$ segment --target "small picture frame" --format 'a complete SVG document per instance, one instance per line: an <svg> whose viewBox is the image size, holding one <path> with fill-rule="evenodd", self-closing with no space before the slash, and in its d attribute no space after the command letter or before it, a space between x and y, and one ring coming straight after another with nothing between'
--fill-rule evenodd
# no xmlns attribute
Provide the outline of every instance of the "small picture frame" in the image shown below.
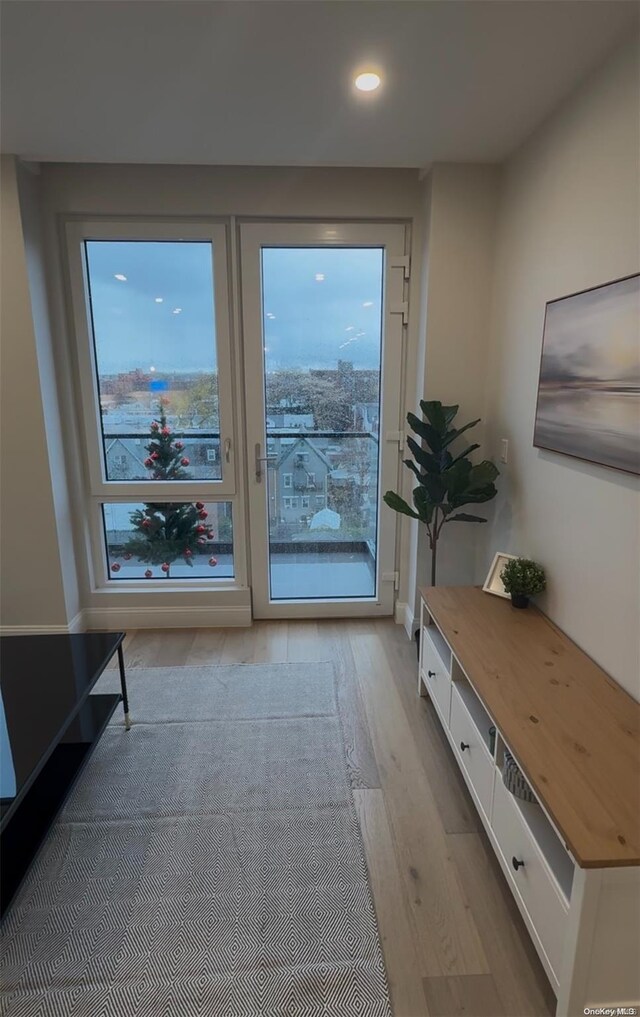
<svg viewBox="0 0 640 1017"><path fill-rule="evenodd" d="M518 556L498 551L495 555L483 587L483 591L498 596L506 598L510 598L510 594L505 591L500 575L501 571L508 560L514 559Z"/></svg>

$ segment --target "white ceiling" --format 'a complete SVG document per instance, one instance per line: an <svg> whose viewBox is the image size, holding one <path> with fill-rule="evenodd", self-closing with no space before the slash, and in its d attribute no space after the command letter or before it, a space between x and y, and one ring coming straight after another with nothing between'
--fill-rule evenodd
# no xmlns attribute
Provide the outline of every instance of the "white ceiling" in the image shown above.
<svg viewBox="0 0 640 1017"><path fill-rule="evenodd" d="M631 2L441 0L437 2L348 0L199 2L164 0L63 0L3 0L1 8L2 78L2 148L34 160L255 165L420 166L443 160L492 161L505 157L634 24L639 6ZM372 62L385 70L385 88L373 96L356 97L350 85L354 69Z"/></svg>

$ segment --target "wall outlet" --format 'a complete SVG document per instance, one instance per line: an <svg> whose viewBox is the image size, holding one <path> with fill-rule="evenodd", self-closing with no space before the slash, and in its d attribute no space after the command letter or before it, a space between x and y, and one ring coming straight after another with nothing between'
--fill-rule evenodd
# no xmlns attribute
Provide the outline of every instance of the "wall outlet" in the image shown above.
<svg viewBox="0 0 640 1017"><path fill-rule="evenodd" d="M508 464L508 439L502 438L500 444L500 462L504 464Z"/></svg>

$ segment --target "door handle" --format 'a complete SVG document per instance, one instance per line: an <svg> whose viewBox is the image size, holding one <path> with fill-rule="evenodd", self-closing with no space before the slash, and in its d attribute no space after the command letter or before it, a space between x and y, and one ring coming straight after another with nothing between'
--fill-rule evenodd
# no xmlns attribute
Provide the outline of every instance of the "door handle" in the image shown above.
<svg viewBox="0 0 640 1017"><path fill-rule="evenodd" d="M276 459L278 456L261 456L261 444L256 442L255 449L255 478L258 483L260 483L262 479L262 463L268 463Z"/></svg>

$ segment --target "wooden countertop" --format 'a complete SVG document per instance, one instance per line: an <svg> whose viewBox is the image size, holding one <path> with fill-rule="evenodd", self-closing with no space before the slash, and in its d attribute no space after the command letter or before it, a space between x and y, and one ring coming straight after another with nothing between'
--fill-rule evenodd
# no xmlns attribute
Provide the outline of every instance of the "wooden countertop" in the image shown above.
<svg viewBox="0 0 640 1017"><path fill-rule="evenodd" d="M420 590L427 608L542 802L581 868L640 865L640 705L536 608L514 609L508 600L485 593L477 587L435 587Z"/></svg>

